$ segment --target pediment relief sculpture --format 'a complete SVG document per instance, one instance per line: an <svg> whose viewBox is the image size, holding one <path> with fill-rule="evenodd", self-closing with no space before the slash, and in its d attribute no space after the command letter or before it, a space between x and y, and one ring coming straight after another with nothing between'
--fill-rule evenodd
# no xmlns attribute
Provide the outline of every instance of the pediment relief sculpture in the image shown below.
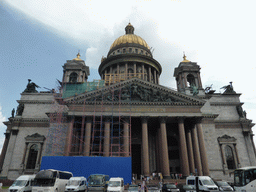
<svg viewBox="0 0 256 192"><path fill-rule="evenodd" d="M95 102L102 102L106 103L115 102L127 103L129 102L136 103L140 102L141 103L158 103L180 105L202 105L205 103L203 100L182 94L174 90L158 85L153 85L152 83L146 82L142 80L134 78L126 81L96 90L83 93L74 97L66 98L63 100L68 103L72 103Z"/></svg>
<svg viewBox="0 0 256 192"><path fill-rule="evenodd" d="M149 102L177 102L179 101L170 95L170 94L149 88L144 87L137 84L133 84L129 86L126 86L118 90L111 91L111 90L106 93L101 94L94 97L93 96L85 100L90 101L130 101Z"/></svg>

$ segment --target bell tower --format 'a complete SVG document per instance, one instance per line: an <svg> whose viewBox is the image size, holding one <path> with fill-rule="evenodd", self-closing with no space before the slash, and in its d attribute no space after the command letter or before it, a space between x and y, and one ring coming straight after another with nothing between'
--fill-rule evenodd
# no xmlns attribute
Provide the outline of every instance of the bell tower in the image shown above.
<svg viewBox="0 0 256 192"><path fill-rule="evenodd" d="M184 93L188 95L198 95L200 96L205 95L205 92L202 86L202 84L200 74L200 67L196 62L192 62L186 59L186 57L184 53L183 60L175 70L174 73L174 77L176 78L177 88L178 92L180 92Z"/></svg>
<svg viewBox="0 0 256 192"><path fill-rule="evenodd" d="M86 66L84 60L80 59L80 54L78 53L76 58L75 58L72 60L67 60L63 67L63 78L62 82L65 83L72 84L79 83L83 83L87 81L89 74L90 76L89 68L90 67Z"/></svg>

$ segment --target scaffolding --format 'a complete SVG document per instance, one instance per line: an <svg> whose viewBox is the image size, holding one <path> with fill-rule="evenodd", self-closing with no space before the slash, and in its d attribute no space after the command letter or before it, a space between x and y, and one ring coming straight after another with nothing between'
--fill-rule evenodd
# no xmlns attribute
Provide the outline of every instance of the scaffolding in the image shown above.
<svg viewBox="0 0 256 192"><path fill-rule="evenodd" d="M53 146L47 150L48 156L92 156L131 157L131 102L130 105L130 113L124 117L120 112L122 107L122 103L121 99L122 91L121 84L118 89L114 86L103 87L107 84L102 80L91 82L86 82L86 85L80 84L67 84L63 85L63 89L62 98L55 96L55 101L52 106L52 112L50 116L50 127L48 135L48 145ZM103 89L101 93L101 101L99 101L99 95L97 94L88 101L85 100L79 105L82 106L82 115L78 116L69 113L68 117L66 112L67 108L66 103L62 100L68 97L74 97L82 91L85 91L79 95L86 94L91 91L100 89L104 87L108 89ZM106 144L105 130L107 122L110 124L109 152L106 155L104 149L104 144ZM93 109L91 115L85 115L86 109L89 105ZM104 116L104 109L107 107L113 110L107 111L112 115ZM106 101L106 96L104 95L106 92L111 93L112 98ZM75 105L69 105L69 111L75 111ZM86 138L88 131L88 123L90 127L90 138ZM128 135L124 133L124 125L128 127ZM114 109L116 109L118 105L118 115ZM89 147L89 151L85 150ZM131 94L131 87L130 89L130 96Z"/></svg>
<svg viewBox="0 0 256 192"><path fill-rule="evenodd" d="M124 81L128 79L134 78L145 79L145 81L148 77L147 78L147 73L125 73L115 74L111 73L108 73L104 74L105 77L104 81L105 79L105 84L106 86L109 85L117 83Z"/></svg>
<svg viewBox="0 0 256 192"><path fill-rule="evenodd" d="M62 156L63 154L66 138L65 133L67 132L68 128L66 124L65 123L66 121L64 113L66 112L65 106L60 93L53 93L53 97L52 104L50 110L49 116L50 120L50 125L48 133L46 142L47 142L45 153L46 156Z"/></svg>
<svg viewBox="0 0 256 192"><path fill-rule="evenodd" d="M103 80L93 80L92 82L88 82L80 83L71 84L65 83L63 86L63 93L62 98L66 98L71 97L75 95L76 95L91 91L104 87L105 83L105 81Z"/></svg>

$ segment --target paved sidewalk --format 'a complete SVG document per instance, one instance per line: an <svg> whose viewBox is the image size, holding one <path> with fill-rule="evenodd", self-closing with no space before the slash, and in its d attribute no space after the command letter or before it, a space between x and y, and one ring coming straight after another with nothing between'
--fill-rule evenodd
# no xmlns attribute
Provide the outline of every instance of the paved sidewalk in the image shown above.
<svg viewBox="0 0 256 192"><path fill-rule="evenodd" d="M8 192L8 188L4 189L1 189L0 192Z"/></svg>

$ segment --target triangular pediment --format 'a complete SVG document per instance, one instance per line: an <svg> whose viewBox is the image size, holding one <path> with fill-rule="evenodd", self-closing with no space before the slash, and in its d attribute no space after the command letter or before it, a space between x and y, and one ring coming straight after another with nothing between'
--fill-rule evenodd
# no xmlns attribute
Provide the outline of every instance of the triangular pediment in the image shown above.
<svg viewBox="0 0 256 192"><path fill-rule="evenodd" d="M170 88L148 82L137 78L134 78L108 86L92 91L83 93L72 97L66 98L63 100L67 103L90 103L94 102L101 103L130 104L145 104L147 103L161 105L165 104L168 105L204 105L205 102L201 99L183 94L176 91Z"/></svg>

